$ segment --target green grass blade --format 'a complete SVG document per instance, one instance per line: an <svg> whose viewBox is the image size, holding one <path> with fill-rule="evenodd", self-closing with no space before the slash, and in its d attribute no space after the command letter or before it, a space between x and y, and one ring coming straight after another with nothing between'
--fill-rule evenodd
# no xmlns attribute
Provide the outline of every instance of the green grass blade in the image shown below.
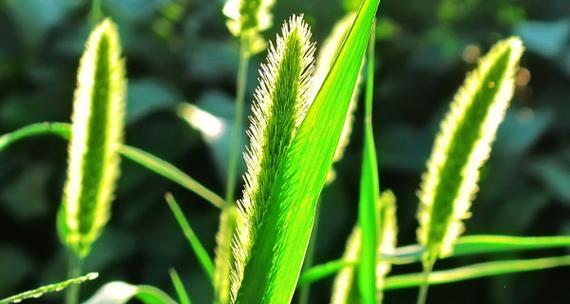
<svg viewBox="0 0 570 304"><path fill-rule="evenodd" d="M429 285L445 284L486 277L522 272L540 270L565 266L570 266L570 256L562 256L560 257L553 257L530 259L525 259L498 261L481 263L452 269L432 272L429 278ZM384 286L384 290L391 290L404 288L417 287L423 283L423 273L416 273L412 274L399 275L388 277Z"/></svg>
<svg viewBox="0 0 570 304"><path fill-rule="evenodd" d="M308 284L319 281L335 274L345 268L357 266L357 262L353 261L346 261L345 258L331 261L318 265L314 266L307 270L302 273L299 279L299 283L298 284L302 286Z"/></svg>
<svg viewBox="0 0 570 304"><path fill-rule="evenodd" d="M114 281L115 282L110 282L104 285L89 299L82 304L107 304L111 303L116 304L123 304L127 303L131 300L137 299L139 301L144 304L176 304L178 303L165 293L156 287L145 285L132 285L124 282Z"/></svg>
<svg viewBox="0 0 570 304"><path fill-rule="evenodd" d="M459 238L454 245L452 254L445 258L450 258L471 255L475 255L528 250L535 250L565 247L570 247L570 237L564 236L550 236L534 237L516 236L494 235L472 235L470 236L464 236ZM398 264L407 264L420 262L424 251L422 245L410 245L397 248L392 255L386 256L391 262Z"/></svg>
<svg viewBox="0 0 570 304"><path fill-rule="evenodd" d="M75 92L67 176L64 193L63 203L66 213L67 236L64 241L74 252L77 256L84 257L89 253L92 243L98 238L110 216L110 206L119 172L119 149L122 143L124 123L125 93L125 69L121 54L119 37L115 25L108 19L99 24L91 33L80 63L77 79L77 88Z"/></svg>
<svg viewBox="0 0 570 304"><path fill-rule="evenodd" d="M0 304L19 303L25 300L30 299L36 299L42 296L47 293L58 292L72 285L81 284L88 281L96 279L99 275L96 273L90 273L80 277L74 278L61 282L44 286L39 288L21 293L4 299L0 300Z"/></svg>
<svg viewBox="0 0 570 304"><path fill-rule="evenodd" d="M382 193L377 201L377 222L376 232L378 239L377 247L375 248L376 260L376 264L372 266L375 276L376 292L374 300L377 304L382 302L382 294L381 292L385 277L391 269L391 263L384 257L395 250L397 229L396 224L396 199L394 195L391 191L387 190ZM357 283L360 278L356 278L356 267L344 267L339 263L334 263L330 265L316 266L317 273L310 279L320 279L332 274L333 271L339 271L334 281L331 304L361 303L362 299ZM358 262L361 257L362 243L361 230L360 226L356 226L349 238L342 260L345 266L354 263L360 264ZM308 273L314 272L311 269Z"/></svg>
<svg viewBox="0 0 570 304"><path fill-rule="evenodd" d="M213 284L214 277L214 265L210 257L198 238L197 237L174 197L169 193L165 195L166 201L174 215L184 235L187 239L192 249L196 255L202 267L210 279Z"/></svg>
<svg viewBox="0 0 570 304"><path fill-rule="evenodd" d="M126 145L122 145L119 151L121 155L159 175L195 193L218 208L222 208L225 200L171 164L149 153L134 147ZM70 136L70 125L66 123L53 122L53 123L44 122L29 125L9 133L0 136L0 152L12 144L24 139L30 137L48 134L52 134L68 140Z"/></svg>
<svg viewBox="0 0 570 304"><path fill-rule="evenodd" d="M187 291L176 270L174 269L170 269L169 273L174 287L179 299L180 303L181 304L191 304L191 301Z"/></svg>
<svg viewBox="0 0 570 304"><path fill-rule="evenodd" d="M300 126L284 160L280 165L267 203L268 207L258 225L257 238L253 240L252 255L256 257L247 263L241 283L237 303L286 303L290 301L298 279L314 221L317 200L324 185L340 137L360 68L368 43L369 34L376 11L379 4L379 0L366 0L363 5L331 70Z"/></svg>
<svg viewBox="0 0 570 304"><path fill-rule="evenodd" d="M358 221L361 232L361 245L358 272L358 286L361 302L367 304L372 304L376 303L376 261L378 246L378 240L377 233L378 227L377 218L378 208L377 203L379 195L379 180L376 153L372 123L373 99L374 77L374 42L375 32L373 26L368 52L366 95L365 102L364 135L363 151L360 184Z"/></svg>
<svg viewBox="0 0 570 304"><path fill-rule="evenodd" d="M171 164L149 153L134 147L126 145L123 145L120 150L120 153L125 157L139 164L157 174L195 193L218 208L222 208L224 201L222 198Z"/></svg>
<svg viewBox="0 0 570 304"><path fill-rule="evenodd" d="M337 22L334 26L331 32L320 48L315 67L315 71L313 77L313 83L320 84L324 82L338 54L354 20L356 13L349 13ZM354 122L354 115L357 108L360 92L360 88L362 80L362 69L359 75L352 97L347 115L336 151L333 159L333 163L339 162L344 157L344 152L349 144ZM332 167L327 176L327 184L332 183L336 177L336 172ZM320 85L314 85L311 89L310 96L310 100L313 100L320 90Z"/></svg>
<svg viewBox="0 0 570 304"><path fill-rule="evenodd" d="M481 59L477 69L468 76L463 86L455 96L451 109L442 123L428 165L428 171L424 176L419 195L420 199L418 241L426 247L425 260L432 263L439 257L450 254L454 242L463 231L462 220L468 217L468 210L476 192L480 168L487 159L498 127L502 120L514 91L514 77L523 49L521 42L517 37L499 41L486 56Z"/></svg>

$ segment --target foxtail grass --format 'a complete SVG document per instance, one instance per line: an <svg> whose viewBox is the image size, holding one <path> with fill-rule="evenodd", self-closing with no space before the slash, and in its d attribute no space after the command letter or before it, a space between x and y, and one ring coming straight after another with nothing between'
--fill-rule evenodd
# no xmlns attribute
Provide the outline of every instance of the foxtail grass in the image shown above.
<svg viewBox="0 0 570 304"><path fill-rule="evenodd" d="M449 112L442 122L439 133L436 138L419 193L420 205L418 216L420 226L417 232L419 243L425 246L423 260L425 280L429 281L429 273L438 257L450 254L454 243L464 230L463 220L470 216L468 211L477 191L479 171L488 158L497 129L503 118L514 91L514 77L523 49L521 41L517 38L510 38L498 42L480 62L477 69L467 76L464 84L455 96ZM418 298L418 304L425 303L428 285L424 285Z"/></svg>

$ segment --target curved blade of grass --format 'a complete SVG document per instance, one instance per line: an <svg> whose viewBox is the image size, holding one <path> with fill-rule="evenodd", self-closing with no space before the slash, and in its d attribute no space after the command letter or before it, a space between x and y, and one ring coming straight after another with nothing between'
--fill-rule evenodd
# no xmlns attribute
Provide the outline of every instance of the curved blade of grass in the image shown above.
<svg viewBox="0 0 570 304"><path fill-rule="evenodd" d="M159 175L193 192L218 208L222 208L224 201L222 198L171 164L149 153L134 147L126 145L122 145L119 150L121 155ZM51 123L45 122L43 123L37 123L26 126L12 132L0 136L0 152L12 144L29 137L50 134L56 135L64 139L69 139L70 135L70 125L66 123L55 122Z"/></svg>
<svg viewBox="0 0 570 304"><path fill-rule="evenodd" d="M129 302L130 300L135 299L139 300L142 304L176 304L178 303L165 293L156 287L145 285L132 285L124 282L116 281L114 282L110 282L104 285L88 300L82 304L107 304L111 303L116 304L124 304Z"/></svg>
<svg viewBox="0 0 570 304"><path fill-rule="evenodd" d="M435 262L439 257L449 255L457 238L462 234L464 229L463 220L469 217L469 208L476 194L479 175L479 170L489 157L492 143L499 125L502 121L514 91L514 77L523 49L521 40L515 37L499 41L480 62L477 69L469 75L455 97L450 110L443 121L436 139L419 194L420 204L417 217L420 223L417 234L419 243L425 246L423 264L426 280ZM420 289L417 304L425 303L427 292L427 284Z"/></svg>
<svg viewBox="0 0 570 304"><path fill-rule="evenodd" d="M121 54L119 37L115 25L108 19L99 24L91 33L80 62L74 99L68 166L63 202L66 214L67 233L64 242L80 257L84 257L89 253L92 243L98 238L110 216L110 206L119 172L119 148L122 142L124 123L125 93L125 69Z"/></svg>
<svg viewBox="0 0 570 304"><path fill-rule="evenodd" d="M371 32L371 36L368 51L367 78L365 105L364 130L364 138L360 185L358 220L361 233L361 245L358 270L358 286L361 302L367 304L373 304L377 302L376 279L376 260L378 248L378 242L377 231L381 223L377 223L378 209L382 206L377 206L379 195L379 182L378 169L372 122L374 78L374 55L375 31L373 26ZM382 228L380 232L384 232Z"/></svg>
<svg viewBox="0 0 570 304"><path fill-rule="evenodd" d="M391 269L391 264L384 256L394 251L396 243L396 216L395 211L396 199L394 195L391 191L387 190L381 194L377 202L377 206L376 233L378 237L378 244L374 252L376 256L375 263L372 267L375 278L375 288L376 293L373 299L375 303L381 303L382 299L382 295L381 291L385 277ZM340 263L334 263L325 267L320 267L316 268L317 272L312 274L311 279L320 279L332 274L335 270L339 272L334 281L331 304L336 304L359 303L363 302L359 287L357 283L360 278L356 275L357 268L353 267L345 267ZM362 258L361 252L363 239L361 236L362 230L360 226L356 226L348 240L347 245L342 261L347 265L354 263L359 265L358 261Z"/></svg>
<svg viewBox="0 0 570 304"><path fill-rule="evenodd" d="M324 185L340 137L360 68L368 43L370 29L380 0L365 0L333 66L300 126L284 160L280 165L267 204L268 208L258 226L257 237L254 241L251 255L256 257L243 266L245 270L238 297L238 303L286 303L290 302L298 279L314 221L317 200Z"/></svg>
<svg viewBox="0 0 570 304"><path fill-rule="evenodd" d="M473 235L460 237L454 245L453 253L443 259L471 255L490 254L494 253L524 251L525 250L537 250L566 247L570 247L570 237L562 236L527 237L496 235ZM314 266L303 273L300 279L300 284L306 284L321 280L338 272L344 268L354 266L355 262L349 262L344 259L338 259ZM392 254L385 254L383 258L394 264L408 264L421 262L423 251L423 246L415 244L396 248Z"/></svg>
<svg viewBox="0 0 570 304"><path fill-rule="evenodd" d="M523 259L499 261L480 263L448 270L436 271L432 272L429 278L428 284L431 285L445 284L486 277L522 272L540 270L565 266L570 266L570 256L561 256L559 257L553 257L530 259ZM423 273L410 274L391 276L387 278L384 286L384 290L391 290L405 288L416 287L423 284Z"/></svg>
<svg viewBox="0 0 570 304"><path fill-rule="evenodd" d="M464 236L459 238L454 245L452 254L443 258L450 258L471 255L487 254L503 252L510 252L528 250L535 250L565 247L570 247L570 237L564 236L548 236L534 237L516 236L494 235L472 235L470 236ZM385 256L392 262L396 264L408 264L421 261L422 255L424 251L422 246L417 244L396 248L393 255Z"/></svg>
<svg viewBox="0 0 570 304"><path fill-rule="evenodd" d="M57 283L48 285L32 290L21 293L4 299L0 300L0 304L19 303L25 300L30 299L36 299L42 296L47 293L58 292L72 285L76 285L81 284L88 281L96 279L98 277L98 273L89 273L89 274Z"/></svg>
<svg viewBox="0 0 570 304"><path fill-rule="evenodd" d="M174 215L184 235L188 241L192 249L196 255L202 267L210 279L213 284L214 274L214 265L211 259L206 250L201 243L192 229L189 223L175 199L172 194L168 193L165 195L165 199Z"/></svg>
<svg viewBox="0 0 570 304"><path fill-rule="evenodd" d="M174 269L170 269L169 274L174 287L179 299L180 303L181 304L191 304L191 301L187 291L186 290L183 283L180 278L176 270Z"/></svg>

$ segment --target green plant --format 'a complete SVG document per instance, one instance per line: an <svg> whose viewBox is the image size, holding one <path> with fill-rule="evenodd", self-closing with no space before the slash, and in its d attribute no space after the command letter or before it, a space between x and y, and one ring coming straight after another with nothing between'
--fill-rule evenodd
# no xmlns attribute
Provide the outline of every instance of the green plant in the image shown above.
<svg viewBox="0 0 570 304"><path fill-rule="evenodd" d="M0 151L19 140L40 134L53 134L69 140L69 169L58 227L62 240L73 251L70 277L79 276L80 263L103 230L110 215L110 206L119 170L119 157L123 156L199 195L221 210L215 261L211 259L173 196L167 193L166 200L205 273L214 287L216 303L287 303L292 301L296 288L308 289L311 283L336 274L331 303L380 303L385 290L421 286L418 303L426 302L428 286L494 275L570 265L569 256L487 262L431 272L436 260L458 256L570 246L569 237L461 236L463 223L477 188L479 171L488 157L495 134L514 92L514 75L524 48L518 38L503 39L485 56L457 94L437 136L420 192L418 245L396 247L396 198L390 190L381 191L372 123L375 62L375 18L380 0L363 0L357 14L350 13L338 24L314 69L313 60L314 46L309 28L301 16L293 16L284 25L274 44L270 44L267 62L260 69L260 83L256 92L249 131L250 143L245 156L247 170L242 198L235 204L234 193L239 146L236 134L241 128L248 59L266 46L259 33L271 27L271 1L229 1L224 8L230 32L239 38L241 51L236 98L236 116L226 195L223 199L172 165L142 150L123 144L124 72L117 31L109 19L98 23L102 14L99 1L93 1L92 18L95 25L80 64L72 125L61 123L42 123L29 126L0 137ZM318 220L319 196L330 179L333 162L340 161L349 136L358 96L359 78L364 65L366 73L366 88L358 221L349 238L343 258L312 267L310 259L311 234ZM113 300L122 303L135 298L145 303L176 303L167 294L154 287L117 282L106 283L87 303L95 304ZM92 279L92 274L8 298L2 304L35 297ZM190 303L190 298L178 273L171 269L170 276L180 303ZM390 269L399 264L422 263L424 272L389 276ZM69 288L67 303L78 302L78 289ZM352 8L355 1L346 1Z"/></svg>

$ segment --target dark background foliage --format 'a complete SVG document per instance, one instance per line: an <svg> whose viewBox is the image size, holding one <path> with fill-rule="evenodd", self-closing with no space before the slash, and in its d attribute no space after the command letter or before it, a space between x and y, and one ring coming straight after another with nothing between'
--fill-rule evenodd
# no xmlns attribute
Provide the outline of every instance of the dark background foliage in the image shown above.
<svg viewBox="0 0 570 304"><path fill-rule="evenodd" d="M558 235L570 234L570 2L566 0L382 0L378 30L377 72L374 121L380 162L382 189L392 188L398 198L399 246L415 242L417 199L415 195L437 127L453 95L480 54L498 39L515 33L522 37L527 47L517 79L517 93L501 129L490 161L483 171L481 189L473 207L473 218L467 222L467 234ZM225 28L221 0L103 0L104 12L119 24L129 76L127 142L167 159L216 192L223 195L228 141L207 142L175 113L180 101L198 104L231 123L238 47ZM168 275L169 266L179 270L196 304L210 302L212 290L163 199L165 191L173 191L208 250L213 251L218 211L199 197L124 160L111 222L87 261L86 270L101 272L100 279L84 286L83 295L91 295L100 284L113 280L152 284L172 293ZM36 121L69 121L78 60L88 33L88 0L4 0L0 2L0 134ZM0 298L48 282L65 278L65 255L55 233L55 216L60 200L66 164L66 143L56 138L45 137L25 141L0 154ZM433 287L430 292L430 303L567 303L569 268L551 270ZM337 165L338 179L323 192L316 255L317 263L340 257L347 236L356 219L362 122L359 110L353 138L343 161ZM264 34L271 39L285 18L294 13L303 13L313 28L315 40L322 42L335 22L344 14L342 2L328 0L277 0L274 28ZM414 303L417 289L387 292L386 303ZM326 303L329 298L331 279L312 286L312 303ZM265 56L260 53L250 64L247 100L251 100L260 60ZM445 268L499 257L488 256L440 262L437 267ZM396 273L420 271L418 266L394 268ZM62 299L56 294L40 301L59 303ZM498 256L504 258L533 257L535 254ZM562 249L545 253L562 254Z"/></svg>

